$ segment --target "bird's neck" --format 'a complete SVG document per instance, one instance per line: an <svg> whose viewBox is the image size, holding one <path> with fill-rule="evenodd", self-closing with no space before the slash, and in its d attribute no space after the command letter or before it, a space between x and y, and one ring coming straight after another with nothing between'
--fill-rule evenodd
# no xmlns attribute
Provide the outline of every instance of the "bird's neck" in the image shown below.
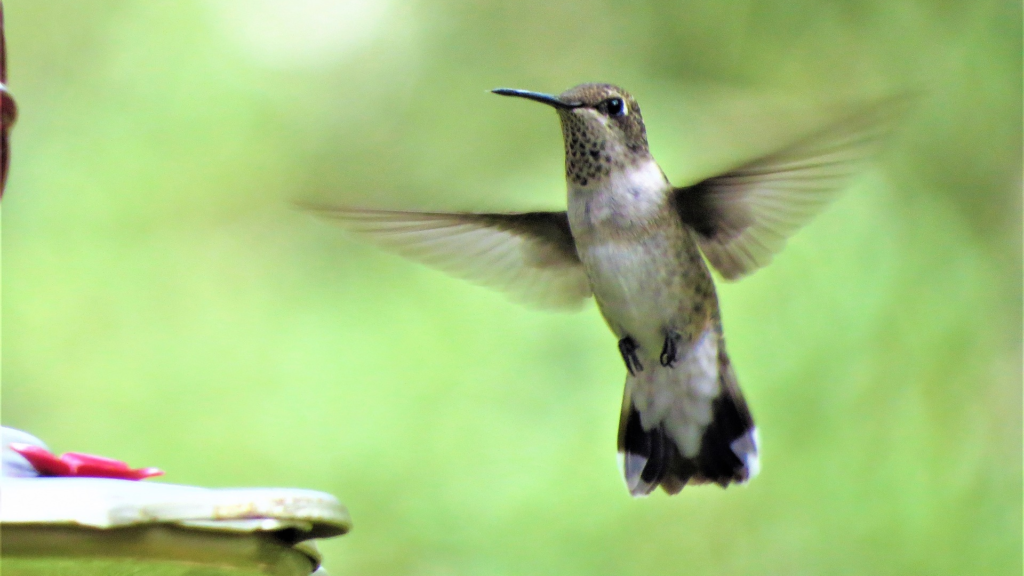
<svg viewBox="0 0 1024 576"><path fill-rule="evenodd" d="M607 175L584 184L567 178L570 219L588 227L607 225L626 227L646 222L659 217L665 209L671 185L654 159L608 171Z"/></svg>
<svg viewBox="0 0 1024 576"><path fill-rule="evenodd" d="M663 196L665 192L671 185L658 165L652 158L648 157L638 162L612 166L605 172L581 182L579 178L572 178L567 173L567 185L570 190L580 194L610 194L626 198L639 199L650 196Z"/></svg>

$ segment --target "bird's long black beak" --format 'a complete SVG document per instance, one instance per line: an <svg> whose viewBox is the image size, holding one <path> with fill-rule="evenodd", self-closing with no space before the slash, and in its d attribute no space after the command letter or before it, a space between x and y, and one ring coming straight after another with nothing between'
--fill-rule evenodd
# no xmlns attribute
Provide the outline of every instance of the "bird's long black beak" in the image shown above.
<svg viewBox="0 0 1024 576"><path fill-rule="evenodd" d="M556 108L565 109L571 109L579 107L583 103L575 102L567 102L562 100L556 96L532 91L504 88L492 89L493 93L506 96L510 96L523 98L546 104Z"/></svg>

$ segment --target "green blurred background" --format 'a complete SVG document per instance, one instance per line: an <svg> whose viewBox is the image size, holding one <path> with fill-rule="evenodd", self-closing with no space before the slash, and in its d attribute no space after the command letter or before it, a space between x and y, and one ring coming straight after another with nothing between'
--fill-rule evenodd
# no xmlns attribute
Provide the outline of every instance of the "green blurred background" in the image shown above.
<svg viewBox="0 0 1024 576"><path fill-rule="evenodd" d="M20 106L11 176L3 211L3 422L41 435L55 451L88 451L166 469L166 481L214 486L271 485L310 487L335 493L349 506L356 525L351 535L323 544L328 570L340 574L1021 574L1021 6L1011 1L699 1L612 3L359 0L59 2L6 1L11 85ZM575 315L528 311L495 294L367 246L290 206L297 198L386 207L518 210L559 208L565 204L560 132L551 110L486 94L497 85L557 92L582 81L611 81L629 88L643 105L653 152L679 185L763 152L823 121L839 104L912 88L923 95L886 151L833 207L796 236L770 267L720 291L733 362L760 427L763 473L745 488L689 487L680 496L630 500L617 471L614 449L624 367L594 305Z"/></svg>

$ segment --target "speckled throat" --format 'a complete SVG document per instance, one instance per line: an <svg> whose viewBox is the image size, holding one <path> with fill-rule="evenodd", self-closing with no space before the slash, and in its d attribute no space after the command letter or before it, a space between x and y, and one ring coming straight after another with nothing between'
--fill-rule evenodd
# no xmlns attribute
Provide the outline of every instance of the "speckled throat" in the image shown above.
<svg viewBox="0 0 1024 576"><path fill-rule="evenodd" d="M612 170L622 170L632 166L636 166L650 158L644 131L642 140L622 142L618 139L606 134L607 130L596 130L590 124L598 120L586 118L572 111L559 111L564 141L566 178L574 184L585 187L608 177ZM644 130L642 122L637 116L634 121L639 123L640 131Z"/></svg>

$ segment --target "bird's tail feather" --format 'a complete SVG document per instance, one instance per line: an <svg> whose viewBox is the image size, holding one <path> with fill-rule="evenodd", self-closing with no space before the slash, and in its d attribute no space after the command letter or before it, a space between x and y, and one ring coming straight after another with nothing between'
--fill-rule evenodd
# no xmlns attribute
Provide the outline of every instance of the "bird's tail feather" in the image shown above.
<svg viewBox="0 0 1024 576"><path fill-rule="evenodd" d="M618 444L626 483L633 496L647 495L660 485L668 494L677 494L686 484L714 482L724 487L733 482L742 483L756 475L758 470L758 453L756 429L723 346L721 344L718 354L719 388L718 395L711 401L711 419L702 431L698 452L690 457L685 456L663 420L646 429L627 385L620 422Z"/></svg>

